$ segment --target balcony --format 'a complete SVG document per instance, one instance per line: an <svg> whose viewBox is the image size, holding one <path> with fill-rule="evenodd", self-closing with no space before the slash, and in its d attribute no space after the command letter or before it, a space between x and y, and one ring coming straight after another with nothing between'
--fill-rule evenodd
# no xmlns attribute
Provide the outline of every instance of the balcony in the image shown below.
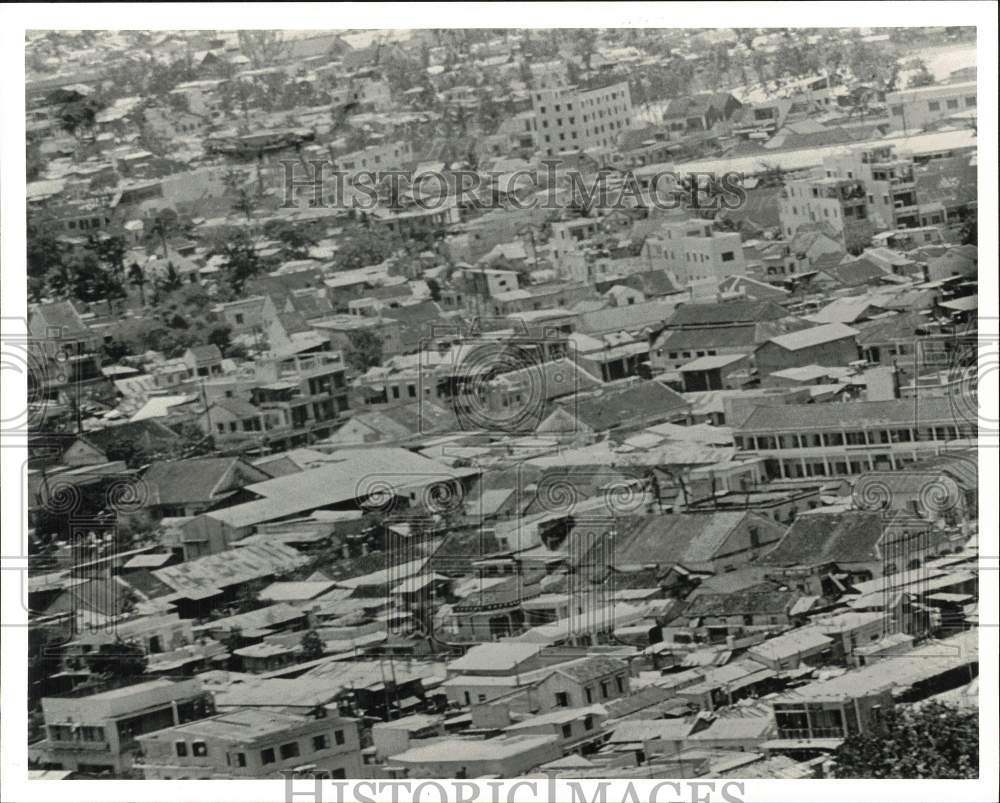
<svg viewBox="0 0 1000 803"><path fill-rule="evenodd" d="M837 739L846 738L843 728L839 727L789 728L784 728L778 727L778 737L782 739L800 740L827 739Z"/></svg>

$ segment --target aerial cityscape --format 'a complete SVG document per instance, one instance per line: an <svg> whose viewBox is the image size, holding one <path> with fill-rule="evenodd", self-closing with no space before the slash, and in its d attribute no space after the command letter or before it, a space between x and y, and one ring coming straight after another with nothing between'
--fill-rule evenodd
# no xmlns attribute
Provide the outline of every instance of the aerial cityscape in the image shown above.
<svg viewBox="0 0 1000 803"><path fill-rule="evenodd" d="M29 771L33 779L274 779L296 774L336 779L979 778L979 607L977 33L972 27L819 28L29 31L25 43L27 212L26 481Z"/></svg>

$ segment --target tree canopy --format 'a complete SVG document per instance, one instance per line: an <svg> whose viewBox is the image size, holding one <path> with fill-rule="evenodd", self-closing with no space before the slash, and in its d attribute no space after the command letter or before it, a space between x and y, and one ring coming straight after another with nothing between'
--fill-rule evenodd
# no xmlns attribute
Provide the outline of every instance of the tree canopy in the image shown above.
<svg viewBox="0 0 1000 803"><path fill-rule="evenodd" d="M900 707L886 713L880 727L871 732L853 735L842 744L835 754L835 775L839 778L892 778L965 779L978 777L979 759L979 719L977 710L965 710L937 702L931 702L916 706Z"/></svg>

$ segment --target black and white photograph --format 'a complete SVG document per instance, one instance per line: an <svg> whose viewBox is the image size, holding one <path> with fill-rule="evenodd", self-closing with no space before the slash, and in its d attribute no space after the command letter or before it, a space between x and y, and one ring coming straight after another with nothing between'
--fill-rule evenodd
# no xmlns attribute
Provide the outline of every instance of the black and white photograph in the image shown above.
<svg viewBox="0 0 1000 803"><path fill-rule="evenodd" d="M856 781L846 800L991 800L997 775L997 267L996 4L815 4L744 4L589 4L440 4L358 7L206 4L171 7L30 6L4 12L3 129L3 765L22 799L412 800L747 801Z"/></svg>

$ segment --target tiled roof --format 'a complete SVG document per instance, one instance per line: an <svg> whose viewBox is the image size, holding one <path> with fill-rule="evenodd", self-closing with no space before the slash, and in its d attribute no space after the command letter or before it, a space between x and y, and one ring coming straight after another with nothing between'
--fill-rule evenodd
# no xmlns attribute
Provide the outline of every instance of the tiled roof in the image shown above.
<svg viewBox="0 0 1000 803"><path fill-rule="evenodd" d="M597 395L575 398L565 408L580 421L598 433L635 422L647 422L655 418L663 420L687 409L688 405L681 395L658 382L644 381L619 389L605 389Z"/></svg>
<svg viewBox="0 0 1000 803"><path fill-rule="evenodd" d="M231 470L241 462L237 458L202 458L173 461L163 461L154 463L144 475L144 482L149 485L151 493L151 502L155 504L170 505L194 502L206 502L215 498L215 489ZM244 465L246 483L267 479L267 474L248 465Z"/></svg>
<svg viewBox="0 0 1000 803"><path fill-rule="evenodd" d="M856 401L844 403L802 404L791 405L758 406L738 429L742 431L761 432L799 430L803 428L845 427L851 429L872 424L915 426L936 422L955 423L957 410L967 403L960 398L920 398L882 401Z"/></svg>
<svg viewBox="0 0 1000 803"><path fill-rule="evenodd" d="M816 513L798 518L775 548L763 555L756 563L763 565L786 565L834 563L841 562L866 562L880 559L877 547L884 531L885 519L879 511L849 511L840 513Z"/></svg>
<svg viewBox="0 0 1000 803"><path fill-rule="evenodd" d="M923 313L915 312L888 316L857 324L858 333L857 340L859 345L876 344L899 340L910 340L932 323L931 319Z"/></svg>
<svg viewBox="0 0 1000 803"><path fill-rule="evenodd" d="M755 323L760 321L775 320L786 316L787 312L780 306L771 301L741 300L714 303L698 303L684 304L678 307L665 324L670 328L690 326L713 326L738 323Z"/></svg>
<svg viewBox="0 0 1000 803"><path fill-rule="evenodd" d="M748 590L728 594L724 593L700 595L692 600L683 613L686 618L694 618L705 616L725 616L751 614L767 615L776 614L786 614L802 594L798 591L786 591L774 590L765 592Z"/></svg>
<svg viewBox="0 0 1000 803"><path fill-rule="evenodd" d="M621 660L608 656L593 656L586 659L552 667L553 670L569 676L578 682L585 684L625 670L627 665Z"/></svg>
<svg viewBox="0 0 1000 803"><path fill-rule="evenodd" d="M825 268L824 272L831 276L844 287L853 287L866 284L872 284L876 283L886 276L886 272L869 259L862 257L853 261L841 263L834 267Z"/></svg>
<svg viewBox="0 0 1000 803"><path fill-rule="evenodd" d="M755 513L743 511L708 512L626 517L617 522L613 545L615 566L658 564L663 567L679 564L686 566L698 566L712 561L734 531L745 522L757 527L764 543L776 542L782 532L779 526ZM601 543L594 546L594 555L585 555L583 559L591 562L600 559L596 551L607 548ZM592 530L588 525L579 525L570 537L577 536Z"/></svg>

